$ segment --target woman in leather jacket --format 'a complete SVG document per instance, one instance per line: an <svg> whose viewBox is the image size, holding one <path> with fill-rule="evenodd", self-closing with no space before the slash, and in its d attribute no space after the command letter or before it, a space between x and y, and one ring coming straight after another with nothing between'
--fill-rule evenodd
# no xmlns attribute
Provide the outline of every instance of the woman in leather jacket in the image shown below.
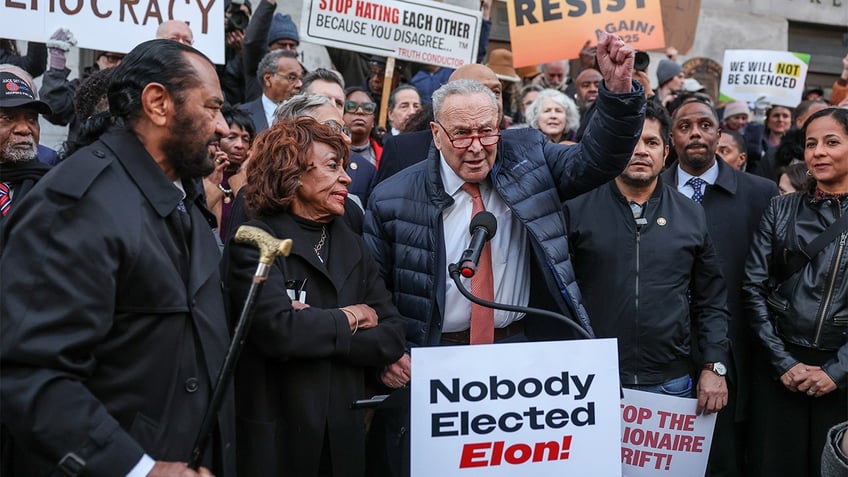
<svg viewBox="0 0 848 477"><path fill-rule="evenodd" d="M813 114L803 126L804 157L811 179L810 189L772 199L754 237L746 266L746 280L743 286L747 313L757 339L762 346L755 374L750 434L749 475L814 476L820 475L820 460L829 427L848 418L848 271L848 222L841 222L839 233L817 253L807 258L804 248L848 211L848 109L829 108Z"/></svg>

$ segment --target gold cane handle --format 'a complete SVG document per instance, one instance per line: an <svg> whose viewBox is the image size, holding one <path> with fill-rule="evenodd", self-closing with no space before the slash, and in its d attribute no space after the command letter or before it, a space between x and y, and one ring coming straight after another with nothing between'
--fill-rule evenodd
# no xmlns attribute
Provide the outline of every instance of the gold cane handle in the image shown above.
<svg viewBox="0 0 848 477"><path fill-rule="evenodd" d="M243 225L238 228L234 238L236 242L254 244L260 251L260 255L259 262L265 265L270 265L277 256L288 256L291 250L293 240L289 239L280 240L263 230L254 226Z"/></svg>

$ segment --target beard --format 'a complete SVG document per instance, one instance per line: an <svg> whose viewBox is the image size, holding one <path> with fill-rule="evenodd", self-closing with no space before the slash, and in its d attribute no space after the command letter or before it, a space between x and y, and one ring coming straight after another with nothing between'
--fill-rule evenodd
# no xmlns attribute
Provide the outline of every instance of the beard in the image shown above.
<svg viewBox="0 0 848 477"><path fill-rule="evenodd" d="M715 159L715 148L706 147L705 153L691 154L689 153L687 148L684 148L678 155L679 162L688 168L693 171L704 171L711 167Z"/></svg>
<svg viewBox="0 0 848 477"><path fill-rule="evenodd" d="M0 163L19 163L26 162L37 159L37 146L34 141L30 141L29 147L25 148L15 147L11 142L7 143L3 150L0 153Z"/></svg>
<svg viewBox="0 0 848 477"><path fill-rule="evenodd" d="M169 137L164 140L161 146L166 159L173 169L176 176L182 179L192 179L206 176L213 172L215 167L214 161L208 147L212 142L218 142L220 138L215 136L201 140L196 132L203 129L201 122L189 117L181 107L175 115L175 124L170 133Z"/></svg>

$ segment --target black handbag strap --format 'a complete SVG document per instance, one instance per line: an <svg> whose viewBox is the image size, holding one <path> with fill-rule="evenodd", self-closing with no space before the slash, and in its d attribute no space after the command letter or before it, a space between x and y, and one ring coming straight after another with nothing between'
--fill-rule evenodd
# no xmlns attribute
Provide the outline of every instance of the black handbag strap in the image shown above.
<svg viewBox="0 0 848 477"><path fill-rule="evenodd" d="M848 213L843 213L840 217L808 244L803 250L803 255L799 254L794 254L788 262L783 274L787 278L791 276L802 268L819 253L830 243L836 239L840 234L848 231Z"/></svg>

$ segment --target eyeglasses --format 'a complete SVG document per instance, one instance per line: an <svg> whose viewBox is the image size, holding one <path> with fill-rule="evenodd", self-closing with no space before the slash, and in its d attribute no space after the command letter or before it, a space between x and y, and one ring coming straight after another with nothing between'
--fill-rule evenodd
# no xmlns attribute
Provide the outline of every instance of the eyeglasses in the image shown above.
<svg viewBox="0 0 848 477"><path fill-rule="evenodd" d="M275 72L274 75L279 76L285 79L289 82L291 83L295 83L303 80L303 75L299 75L295 73L291 73L285 74L279 72Z"/></svg>
<svg viewBox="0 0 848 477"><path fill-rule="evenodd" d="M455 149L468 149L476 138L483 147L492 146L498 143L501 136L500 131L494 134L458 137L455 138L450 135L447 130L438 120L434 122L441 127L444 132Z"/></svg>
<svg viewBox="0 0 848 477"><path fill-rule="evenodd" d="M332 119L324 121L324 124L329 126L338 132L348 137L351 137L351 132L349 128L342 124L334 120Z"/></svg>
<svg viewBox="0 0 848 477"><path fill-rule="evenodd" d="M125 55L123 55L107 53L102 55L108 62L113 63L117 63L121 62L124 56Z"/></svg>
<svg viewBox="0 0 848 477"><path fill-rule="evenodd" d="M351 100L347 100L344 104L344 113L355 113L360 107L365 114L373 114L376 110L376 103L372 102L366 102L358 103Z"/></svg>

